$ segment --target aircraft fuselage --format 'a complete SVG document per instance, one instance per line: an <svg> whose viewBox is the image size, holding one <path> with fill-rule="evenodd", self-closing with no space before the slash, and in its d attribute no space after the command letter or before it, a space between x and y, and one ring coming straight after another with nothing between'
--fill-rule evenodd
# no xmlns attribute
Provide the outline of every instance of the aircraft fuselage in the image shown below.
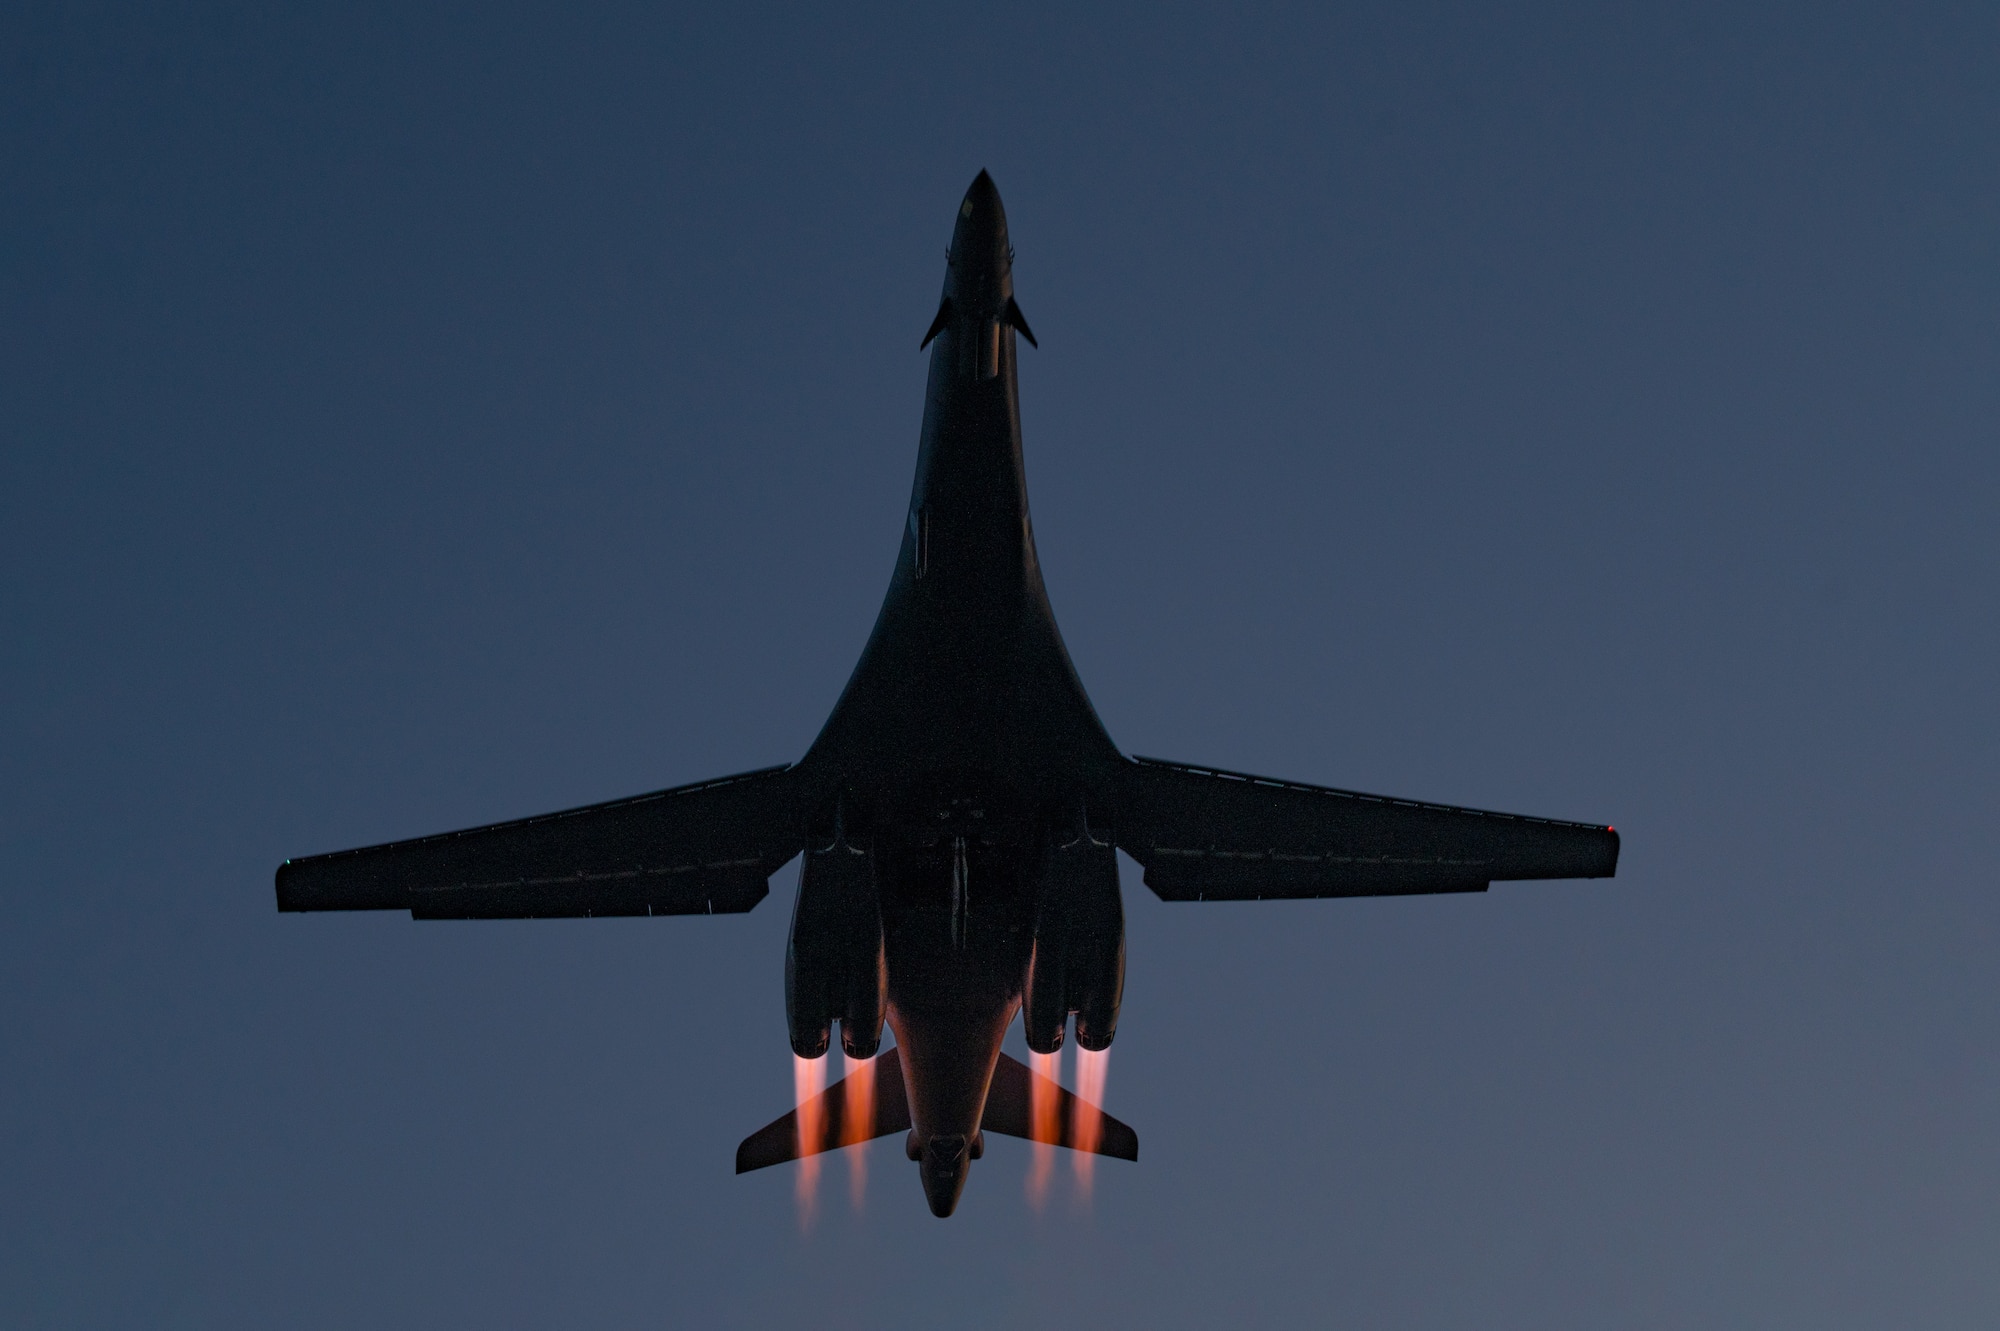
<svg viewBox="0 0 2000 1331"><path fill-rule="evenodd" d="M733 914L753 909L781 865L802 862L785 963L785 1013L794 1056L825 1058L835 1029L850 1058L876 1058L886 1024L898 1041L867 1074L806 1101L738 1146L740 1173L903 1132L935 1214L952 1213L986 1131L1136 1161L1137 1133L1000 1050L1017 1014L1030 1051L1053 1054L1071 1027L1080 1048L1103 1051L1116 1033L1124 977L1124 926L1116 853L1129 854L1161 900L1207 902L1482 892L1494 881L1612 876L1620 846L1612 827L1435 804L1121 755L1094 714L1055 626L1036 555L1023 472L1016 364L1017 336L1034 340L1014 300L1006 220L996 189L983 171L959 205L938 313L923 341L931 355L915 484L891 584L864 652L825 727L800 762L501 823L284 861L275 878L282 911L401 909L427 920Z"/></svg>
<svg viewBox="0 0 2000 1331"><path fill-rule="evenodd" d="M1056 628L1036 556L1023 472L1016 364L1017 327L1006 222L997 190L982 172L960 206L933 338L920 450L903 545L875 628L842 698L800 767L808 782L836 791L843 823L869 837L882 923L888 1022L896 1034L914 1128L911 1151L922 1159L932 1209L948 1213L964 1180L963 1159L979 1149L979 1123L1002 1038L1019 1007L1033 953L1037 877L1045 842L1087 826L1090 792L1122 760L1084 693Z"/></svg>

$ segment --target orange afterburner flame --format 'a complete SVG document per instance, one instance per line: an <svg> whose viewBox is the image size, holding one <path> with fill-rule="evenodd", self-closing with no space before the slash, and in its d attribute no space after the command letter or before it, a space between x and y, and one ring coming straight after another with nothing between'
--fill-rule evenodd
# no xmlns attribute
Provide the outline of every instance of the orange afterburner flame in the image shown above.
<svg viewBox="0 0 2000 1331"><path fill-rule="evenodd" d="M1032 1073L1030 1097L1032 1161L1027 1183L1027 1195L1032 1206L1039 1212L1045 1203L1053 1170L1055 1148L1061 1137L1060 1114L1056 1086L1060 1053L1044 1055L1029 1050L1028 1065Z"/></svg>
<svg viewBox="0 0 2000 1331"><path fill-rule="evenodd" d="M1095 1152L1102 1139L1102 1104L1108 1072L1108 1051L1090 1051L1079 1046L1077 1052L1076 1095L1072 1128L1073 1164L1081 1198L1088 1201L1093 1183Z"/></svg>
<svg viewBox="0 0 2000 1331"><path fill-rule="evenodd" d="M806 1059L794 1055L795 1112L800 1159L797 1180L797 1202L802 1230L810 1230L816 1216L817 1191L820 1168L819 1152L825 1148L824 1104L816 1098L824 1091L826 1059Z"/></svg>
<svg viewBox="0 0 2000 1331"><path fill-rule="evenodd" d="M851 1201L857 1214L863 1209L867 1179L867 1144L871 1138L874 1116L876 1064L874 1059L854 1059L843 1052L844 1071L841 1146L856 1148L847 1152L849 1164Z"/></svg>

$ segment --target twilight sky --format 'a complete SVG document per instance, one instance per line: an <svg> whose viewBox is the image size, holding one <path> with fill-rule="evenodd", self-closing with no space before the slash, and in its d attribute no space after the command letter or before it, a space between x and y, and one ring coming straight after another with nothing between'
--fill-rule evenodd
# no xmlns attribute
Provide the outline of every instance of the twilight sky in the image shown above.
<svg viewBox="0 0 2000 1331"><path fill-rule="evenodd" d="M0 39L0 1322L22 1328L1347 1326L1413 1328L1977 1327L2000 1323L2000 701L2000 20L1990 5L1392 5L1365 7L829 7L9 6ZM1143 1158L1028 1206L1025 1146L995 1142L951 1221L932 1220L895 1142L876 1144L859 1215L838 1162L802 1235L788 1171L732 1177L735 1142L790 1104L780 965L796 870L741 918L462 924L275 913L270 874L281 858L600 800L796 758L843 686L889 579L915 457L929 323L960 193L985 166L1009 207L1019 299L1041 340L1020 374L1030 492L1049 590L1085 686L1125 750L1370 791L1617 824L1625 852L1615 881L1501 885L1485 897L1168 907L1125 864L1130 973L1107 1106L1139 1129Z"/></svg>

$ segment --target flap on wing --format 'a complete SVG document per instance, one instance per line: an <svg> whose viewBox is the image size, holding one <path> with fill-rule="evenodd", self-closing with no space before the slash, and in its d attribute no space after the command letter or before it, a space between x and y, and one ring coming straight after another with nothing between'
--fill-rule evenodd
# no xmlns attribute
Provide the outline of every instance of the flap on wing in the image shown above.
<svg viewBox="0 0 2000 1331"><path fill-rule="evenodd" d="M799 851L804 838L794 767L778 767L582 808L395 843L288 861L277 872L279 910L408 909L415 918L514 918L743 912L766 896L768 876Z"/></svg>
<svg viewBox="0 0 2000 1331"><path fill-rule="evenodd" d="M1247 900L1481 891L1496 880L1612 876L1618 856L1618 836L1610 827L1482 811L1326 788L1139 758L1119 771L1115 833L1118 845L1143 866L1147 885L1165 900Z"/></svg>
<svg viewBox="0 0 2000 1331"><path fill-rule="evenodd" d="M881 1052L866 1074L851 1074L801 1106L750 1135L738 1147L735 1171L740 1174L894 1133L908 1131L912 1125L896 1046ZM857 1075L865 1075L873 1084L865 1094L858 1090ZM852 1116L868 1114L866 1124L849 1121Z"/></svg>

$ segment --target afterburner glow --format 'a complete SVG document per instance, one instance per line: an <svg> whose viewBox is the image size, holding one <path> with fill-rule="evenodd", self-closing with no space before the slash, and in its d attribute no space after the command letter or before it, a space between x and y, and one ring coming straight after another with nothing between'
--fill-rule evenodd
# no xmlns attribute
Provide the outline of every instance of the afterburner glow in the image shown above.
<svg viewBox="0 0 2000 1331"><path fill-rule="evenodd" d="M1038 1211L1045 1205L1053 1171L1056 1145L1061 1139L1057 1085L1059 1053L1043 1055L1029 1050L1028 1066L1035 1075L1030 1091L1031 1100L1032 1160L1027 1182L1027 1195L1032 1206Z"/></svg>
<svg viewBox="0 0 2000 1331"><path fill-rule="evenodd" d="M825 1127L822 1101L818 1099L825 1087L826 1059L806 1059L794 1055L795 1113L798 1131L800 1160L797 1181L797 1199L801 1228L809 1230L816 1216L817 1194L820 1168L819 1152L825 1148Z"/></svg>
<svg viewBox="0 0 2000 1331"><path fill-rule="evenodd" d="M840 1145L849 1148L846 1152L850 1173L850 1195L855 1211L861 1211L865 1197L867 1178L867 1145L870 1139L874 1117L876 1064L874 1059L857 1060L843 1054L844 1079Z"/></svg>
<svg viewBox="0 0 2000 1331"><path fill-rule="evenodd" d="M1090 1194L1094 1173L1095 1151L1102 1138L1102 1104L1108 1072L1109 1051L1089 1051L1079 1046L1077 1050L1076 1093L1072 1139L1075 1147L1072 1157L1080 1194L1086 1201Z"/></svg>

